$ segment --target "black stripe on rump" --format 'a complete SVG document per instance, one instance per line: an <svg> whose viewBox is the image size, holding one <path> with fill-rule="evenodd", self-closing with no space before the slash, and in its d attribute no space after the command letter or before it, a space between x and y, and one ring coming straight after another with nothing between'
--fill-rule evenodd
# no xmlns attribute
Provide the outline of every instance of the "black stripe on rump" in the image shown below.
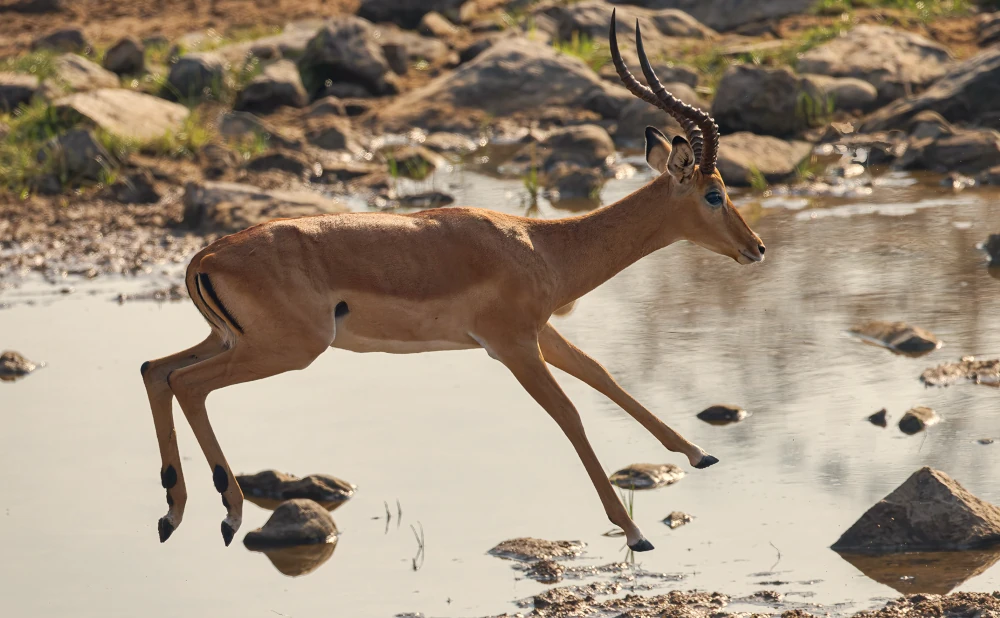
<svg viewBox="0 0 1000 618"><path fill-rule="evenodd" d="M210 279L206 273L199 273L197 276L201 287L223 314L223 317L228 320L237 331L242 334L244 331L238 322L221 301L215 291Z"/></svg>

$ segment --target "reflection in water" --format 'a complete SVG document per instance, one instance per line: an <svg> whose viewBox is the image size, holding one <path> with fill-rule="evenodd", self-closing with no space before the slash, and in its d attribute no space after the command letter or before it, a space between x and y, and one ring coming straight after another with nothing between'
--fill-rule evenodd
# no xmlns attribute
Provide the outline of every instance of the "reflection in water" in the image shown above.
<svg viewBox="0 0 1000 618"><path fill-rule="evenodd" d="M903 594L929 593L934 594L947 594L966 581L986 571L1000 559L1000 548L992 550L946 552L920 552L883 555L840 553L841 557L868 577Z"/></svg>
<svg viewBox="0 0 1000 618"><path fill-rule="evenodd" d="M332 557L339 538L335 536L325 543L315 544L273 549L247 549L265 554L278 571L287 576L296 577L311 573L317 569Z"/></svg>

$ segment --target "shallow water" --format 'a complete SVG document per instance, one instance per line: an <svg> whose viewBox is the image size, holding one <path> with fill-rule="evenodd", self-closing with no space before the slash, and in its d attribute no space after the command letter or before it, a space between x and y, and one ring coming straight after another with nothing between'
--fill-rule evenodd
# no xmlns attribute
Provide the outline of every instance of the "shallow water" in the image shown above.
<svg viewBox="0 0 1000 618"><path fill-rule="evenodd" d="M546 589L485 552L501 540L518 536L583 540L589 545L580 563L596 565L624 559L623 539L602 536L611 526L569 442L501 365L479 350L395 357L330 350L306 370L226 389L208 399L216 434L237 474L273 468L299 475L328 472L359 485L355 498L332 514L342 534L330 560L311 573L294 579L279 573L266 557L242 548L242 535L263 523L270 513L247 502L238 540L225 549L218 528L224 514L203 457L179 410L175 412L189 495L184 522L165 545L157 542L156 521L166 510L158 478L159 456L138 365L199 341L207 329L191 303L110 303L121 288L149 286L150 280L83 283L68 297L29 283L0 295L0 345L48 365L25 379L0 385L0 548L5 614L25 616L162 616L387 616L416 610L430 616L471 617L517 610L513 602ZM628 390L677 430L722 459L708 471L693 470L602 396L564 374L556 374L579 409L607 473L635 462L680 463L689 473L674 486L635 494L635 519L657 550L635 556L644 569L684 576L659 582L659 590L696 588L742 595L767 588L788 592L788 600L828 605L835 614L870 606L897 592L865 575L828 548L866 509L924 464L940 468L981 498L1000 504L1000 442L982 446L977 439L1000 436L1000 391L976 385L926 390L917 379L924 368L968 354L1000 355L1000 281L989 276L975 244L1000 229L996 192L952 192L902 176L888 178L863 200L739 199L769 249L764 264L747 268L691 245L678 244L644 259L583 299L574 313L555 322L565 335L604 363ZM844 329L868 319L906 320L937 333L945 346L921 359L902 357L844 336ZM523 213L520 184L463 172L433 180L464 203ZM903 435L894 424L914 404L934 407L944 421L916 437ZM716 402L742 405L753 414L741 423L719 428L694 418L700 410ZM1000 590L1000 567L993 566L958 586L958 590ZM649 178L644 172L605 187L604 202L616 200ZM673 531L659 521L674 509L694 515L694 522ZM423 527L426 546L420 569L412 569L418 546L409 525ZM864 418L885 406L891 415L888 428L873 427ZM536 216L567 215L543 202ZM394 515L387 529L384 518L385 501Z"/></svg>

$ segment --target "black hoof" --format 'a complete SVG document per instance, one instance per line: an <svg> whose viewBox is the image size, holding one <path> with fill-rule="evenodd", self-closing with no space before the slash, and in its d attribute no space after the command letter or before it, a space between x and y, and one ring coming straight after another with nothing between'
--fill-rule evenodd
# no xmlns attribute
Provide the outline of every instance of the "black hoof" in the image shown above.
<svg viewBox="0 0 1000 618"><path fill-rule="evenodd" d="M711 466L719 462L718 458L710 455L705 455L694 467L697 469L703 469Z"/></svg>
<svg viewBox="0 0 1000 618"><path fill-rule="evenodd" d="M629 549L635 552L643 552L653 550L654 546L646 539L642 539L634 545L629 545Z"/></svg>
<svg viewBox="0 0 1000 618"><path fill-rule="evenodd" d="M221 530L224 541L226 546L228 547L232 541L235 533L234 529L226 522L224 520L221 525Z"/></svg>
<svg viewBox="0 0 1000 618"><path fill-rule="evenodd" d="M171 535L174 530L174 526L164 517L159 519L158 525L158 529L159 539L161 543L165 542Z"/></svg>

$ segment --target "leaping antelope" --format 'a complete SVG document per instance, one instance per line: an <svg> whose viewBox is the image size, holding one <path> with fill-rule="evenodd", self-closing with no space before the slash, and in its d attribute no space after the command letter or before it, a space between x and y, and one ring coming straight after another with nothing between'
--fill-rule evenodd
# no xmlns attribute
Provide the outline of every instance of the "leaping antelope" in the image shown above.
<svg viewBox="0 0 1000 618"><path fill-rule="evenodd" d="M549 321L553 314L566 313L575 301L644 256L683 239L747 265L763 260L765 247L732 204L716 165L719 130L709 115L678 100L662 86L649 65L636 24L637 54L649 88L639 83L628 70L618 50L613 11L610 32L612 60L627 90L675 117L686 134L670 141L654 127L646 128L646 162L660 175L625 198L584 215L555 220L537 220L476 208L438 208L412 214L350 213L275 220L223 237L196 254L185 272L189 297L212 328L204 342L170 356L141 364L162 460L161 479L170 509L158 524L160 542L166 541L181 521L187 497L172 417L172 396L177 399L207 459L228 514L220 526L227 546L241 523L243 496L209 422L205 402L209 393L225 387L308 367L328 347L360 352L410 353L481 348L508 368L524 389L549 413L575 447L611 522L624 530L629 548L643 552L654 548L629 517L588 441L579 414L549 371L546 362L576 377L614 401L670 450L686 455L693 468L705 468L719 461L671 429L621 388L602 365L561 336Z"/></svg>

